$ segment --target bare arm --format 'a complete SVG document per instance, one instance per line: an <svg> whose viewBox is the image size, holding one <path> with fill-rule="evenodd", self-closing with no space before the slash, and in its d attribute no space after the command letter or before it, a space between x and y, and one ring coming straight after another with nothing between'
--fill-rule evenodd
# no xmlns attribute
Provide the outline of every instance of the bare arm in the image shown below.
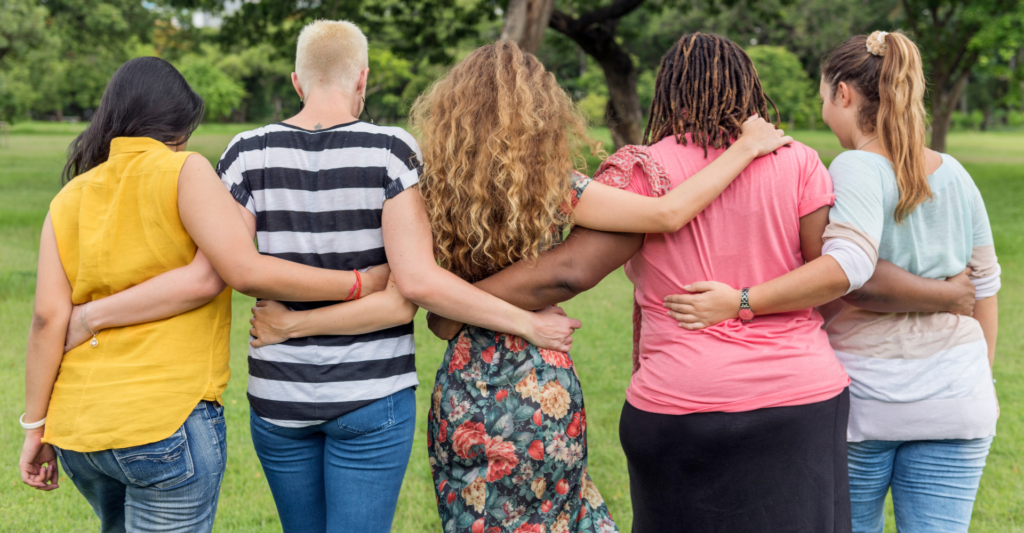
<svg viewBox="0 0 1024 533"><path fill-rule="evenodd" d="M185 162L178 181L178 208L183 225L226 283L240 292L260 298L295 301L345 300L357 278L353 272L328 270L311 267L261 254L253 247L252 234L243 218L239 216L237 203L223 185L208 160L198 155L192 155ZM380 282L381 289L386 282Z"/></svg>
<svg viewBox="0 0 1024 533"><path fill-rule="evenodd" d="M518 307L529 310L540 309L566 301L596 286L603 278L629 260L643 244L644 234L610 233L575 227L564 243L539 255L536 263L521 261L475 284L480 289ZM428 317L429 328L440 338L449 340L457 334L463 324L431 313Z"/></svg>
<svg viewBox="0 0 1024 533"><path fill-rule="evenodd" d="M418 307L402 296L393 280L385 290L355 301L342 303L307 311L292 311L279 302L268 300L259 301L252 310L254 316L250 321L252 327L249 334L257 338L249 344L256 347L283 342L288 339L306 337L314 335L357 335L407 324L413 320Z"/></svg>
<svg viewBox="0 0 1024 533"><path fill-rule="evenodd" d="M201 250L197 250L196 255L189 265L171 270L121 292L83 305L74 306L67 328L64 351L68 351L90 339L92 335L82 322L83 312L90 330L96 332L109 328L120 327L165 319L200 307L209 302L224 290L226 285Z"/></svg>
<svg viewBox="0 0 1024 533"><path fill-rule="evenodd" d="M580 322L552 312L529 313L478 289L437 265L433 255L432 237L425 204L418 190L414 188L403 192L385 202L382 215L385 247L394 278L402 295L419 306L441 315L466 323L523 337L538 347L562 351L567 351L571 345L571 332L580 326Z"/></svg>
<svg viewBox="0 0 1024 533"><path fill-rule="evenodd" d="M641 195L596 183L588 185L575 209L575 223L581 226L602 231L640 233L674 233L684 226L719 196L755 158L773 152L793 140L760 118L753 117L743 125L743 134L726 151L700 171L662 197L654 198Z"/></svg>
<svg viewBox="0 0 1024 533"><path fill-rule="evenodd" d="M47 213L41 236L34 309L27 343L25 385L26 404L24 418L25 423L33 423L46 418L50 398L62 359L65 332L72 307L72 289L61 262L51 218ZM52 446L41 442L45 426L27 431L19 464L23 482L39 490L51 490L57 488L58 474L56 457Z"/></svg>
<svg viewBox="0 0 1024 533"><path fill-rule="evenodd" d="M970 269L943 281L917 276L885 260L879 260L871 279L862 287L844 296L843 300L852 305L870 311L882 313L926 312L946 312L970 316L975 311L975 287L969 277Z"/></svg>
<svg viewBox="0 0 1024 533"><path fill-rule="evenodd" d="M998 307L997 296L993 296L976 301L973 317L981 324L988 347L988 357L990 366L994 366L995 351L998 333Z"/></svg>

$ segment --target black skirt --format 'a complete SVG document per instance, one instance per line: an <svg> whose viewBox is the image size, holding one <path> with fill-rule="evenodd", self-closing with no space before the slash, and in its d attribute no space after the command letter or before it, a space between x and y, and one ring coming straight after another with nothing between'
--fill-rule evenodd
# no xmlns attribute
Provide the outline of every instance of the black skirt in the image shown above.
<svg viewBox="0 0 1024 533"><path fill-rule="evenodd" d="M769 408L737 413L714 412L683 415L666 415L641 411L626 402L620 420L620 439L628 462L634 533L696 532L746 533L851 533L851 522L847 460L846 433L849 411L849 389L826 401L800 406Z"/></svg>

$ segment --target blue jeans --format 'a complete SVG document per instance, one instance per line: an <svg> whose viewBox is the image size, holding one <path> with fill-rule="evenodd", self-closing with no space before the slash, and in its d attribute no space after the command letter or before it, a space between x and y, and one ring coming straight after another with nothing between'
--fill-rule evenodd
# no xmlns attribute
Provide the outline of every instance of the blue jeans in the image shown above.
<svg viewBox="0 0 1024 533"><path fill-rule="evenodd" d="M299 428L286 428L272 424L251 413L251 432L254 446L271 489L284 532L309 533L327 532L384 533L390 532L400 490L411 452L415 426L415 393L411 388L396 393L340 417L315 426Z"/></svg>
<svg viewBox="0 0 1024 533"><path fill-rule="evenodd" d="M66 474L91 505L101 521L101 532L145 531L208 532L212 530L227 455L226 431L223 407L204 401L199 403L181 427L168 438L154 443L126 448L84 453L55 448Z"/></svg>
<svg viewBox="0 0 1024 533"><path fill-rule="evenodd" d="M883 531L885 497L891 486L897 528L900 533L967 533L969 526L974 502L992 439L988 438L967 440L895 441L869 441L848 443L848 455L850 490L854 533L879 533Z"/></svg>

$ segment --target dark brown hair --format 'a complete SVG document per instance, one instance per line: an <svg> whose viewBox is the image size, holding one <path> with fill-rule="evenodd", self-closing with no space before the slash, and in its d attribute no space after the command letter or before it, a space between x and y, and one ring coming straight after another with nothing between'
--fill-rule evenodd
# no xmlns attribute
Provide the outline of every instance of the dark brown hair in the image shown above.
<svg viewBox="0 0 1024 533"><path fill-rule="evenodd" d="M644 144L651 145L670 135L674 135L678 143L686 145L685 133L689 133L693 142L703 148L706 158L708 145L717 149L725 148L740 134L742 122L755 113L768 120L768 103L779 114L774 102L764 93L751 59L739 45L721 36L697 32L685 35L663 56L659 69L647 127L644 134Z"/></svg>
<svg viewBox="0 0 1024 533"><path fill-rule="evenodd" d="M154 57L139 57L126 62L114 73L103 94L101 101L88 126L69 146L67 161L62 174L65 183L107 161L111 142L116 137L148 137L164 143L184 144L199 124L204 114L204 103L201 97L193 91L183 76L167 61Z"/></svg>
<svg viewBox="0 0 1024 533"><path fill-rule="evenodd" d="M895 172L900 195L894 214L896 222L901 222L920 204L932 198L932 194L925 170L925 126L926 114L923 102L925 83L920 53L914 42L900 32L887 33L876 31L869 36L859 35L851 38L831 53L821 67L822 80L830 85L832 99L836 94L839 83L844 82L865 98L858 111L858 127L866 134L877 132L881 145Z"/></svg>

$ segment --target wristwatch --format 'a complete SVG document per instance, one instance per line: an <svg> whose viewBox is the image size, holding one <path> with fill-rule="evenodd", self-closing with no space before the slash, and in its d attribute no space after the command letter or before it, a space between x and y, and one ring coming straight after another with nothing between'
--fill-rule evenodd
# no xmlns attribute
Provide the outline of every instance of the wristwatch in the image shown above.
<svg viewBox="0 0 1024 533"><path fill-rule="evenodd" d="M740 307L738 315L742 322L749 322L753 320L755 316L749 304L749 288L744 288L741 290Z"/></svg>

